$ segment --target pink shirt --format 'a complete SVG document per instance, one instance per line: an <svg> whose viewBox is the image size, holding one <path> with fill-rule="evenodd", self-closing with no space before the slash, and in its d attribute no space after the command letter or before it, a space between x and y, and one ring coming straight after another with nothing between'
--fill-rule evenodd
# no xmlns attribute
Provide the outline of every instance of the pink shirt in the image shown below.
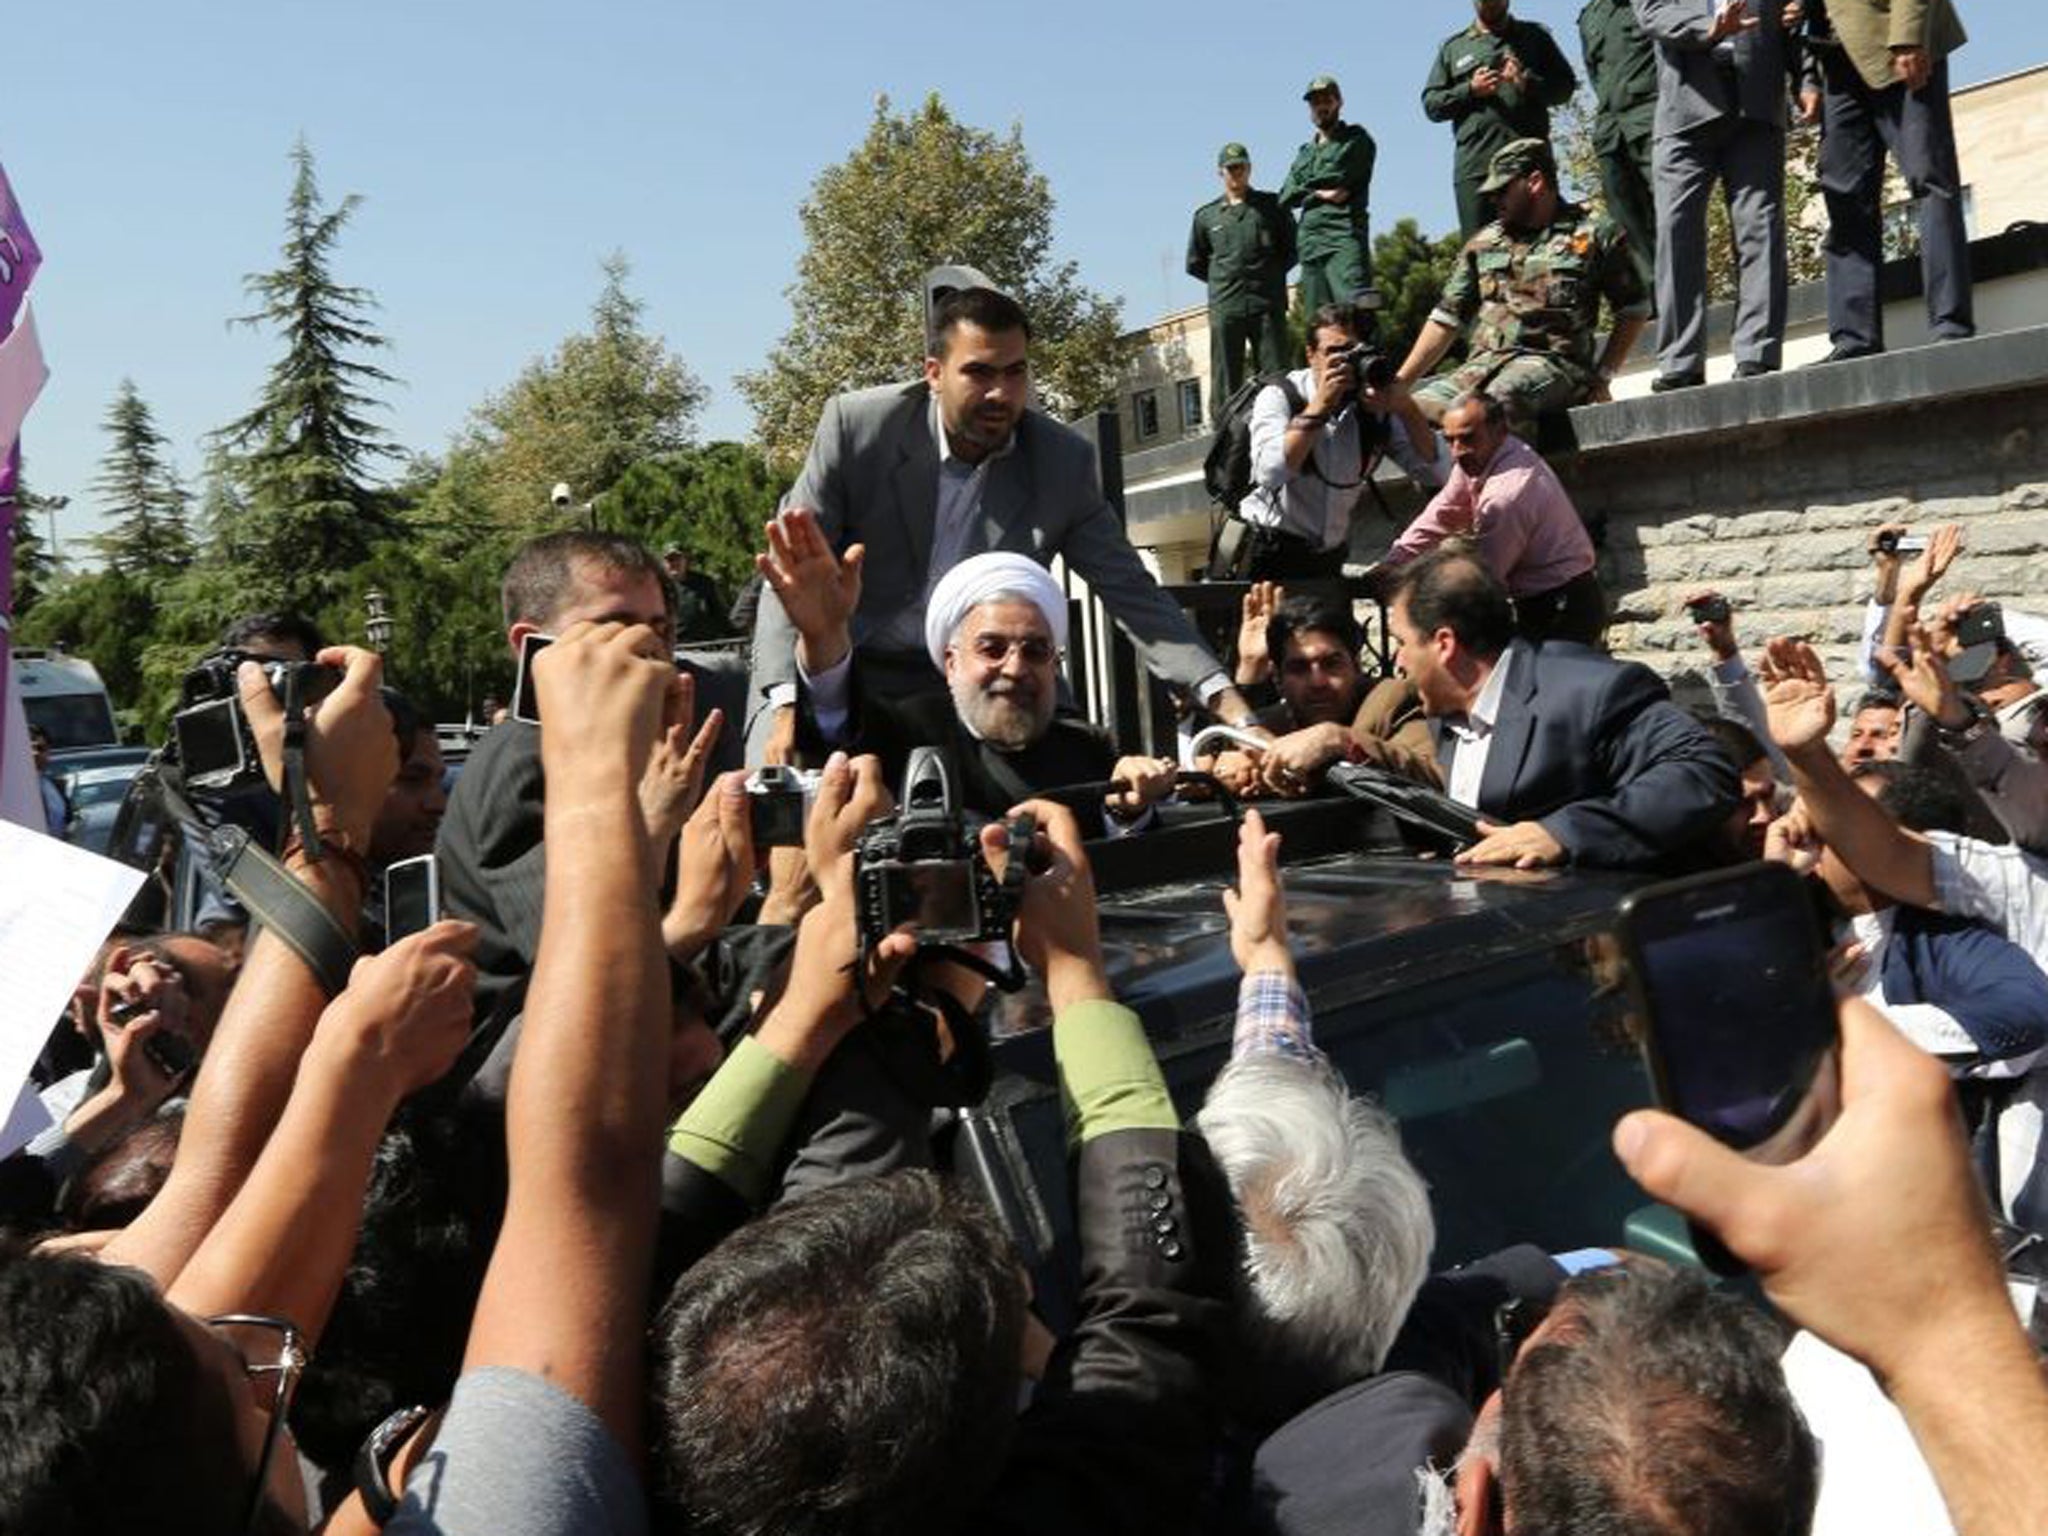
<svg viewBox="0 0 2048 1536"><path fill-rule="evenodd" d="M1397 566L1422 555L1450 536L1474 539L1480 557L1518 599L1551 591L1594 568L1595 556L1589 536L1566 491L1548 464L1520 438L1508 435L1481 478L1468 477L1462 469L1454 469L1447 483L1390 548L1385 563Z"/></svg>

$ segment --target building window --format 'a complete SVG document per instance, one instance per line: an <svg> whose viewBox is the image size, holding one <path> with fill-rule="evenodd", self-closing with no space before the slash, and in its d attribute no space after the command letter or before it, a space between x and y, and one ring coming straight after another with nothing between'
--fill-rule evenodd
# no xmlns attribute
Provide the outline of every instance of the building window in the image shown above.
<svg viewBox="0 0 2048 1536"><path fill-rule="evenodd" d="M1146 441L1157 437L1160 433L1160 426L1157 390L1146 390L1132 394L1132 413L1134 433L1137 440Z"/></svg>
<svg viewBox="0 0 2048 1536"><path fill-rule="evenodd" d="M1198 430L1202 424L1202 386L1198 379L1181 380L1177 385L1181 426L1184 431Z"/></svg>

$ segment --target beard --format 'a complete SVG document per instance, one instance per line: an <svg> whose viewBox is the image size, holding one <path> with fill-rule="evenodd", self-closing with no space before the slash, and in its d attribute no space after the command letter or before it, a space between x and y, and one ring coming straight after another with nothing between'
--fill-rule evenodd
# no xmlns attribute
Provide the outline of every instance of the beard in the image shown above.
<svg viewBox="0 0 2048 1536"><path fill-rule="evenodd" d="M971 679L960 678L953 681L950 688L957 713L975 735L1004 750L1019 751L1031 745L1044 734L1053 714L1053 698L1051 690L998 678L983 686Z"/></svg>

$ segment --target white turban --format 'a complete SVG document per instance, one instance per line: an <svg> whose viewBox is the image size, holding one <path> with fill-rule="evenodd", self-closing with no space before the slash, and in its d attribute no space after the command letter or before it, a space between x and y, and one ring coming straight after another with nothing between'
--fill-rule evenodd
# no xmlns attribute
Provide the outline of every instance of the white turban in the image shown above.
<svg viewBox="0 0 2048 1536"><path fill-rule="evenodd" d="M1067 598L1045 567L1029 556L1001 551L977 555L954 566L939 582L929 597L925 619L925 641L932 663L943 671L945 650L960 625L975 608L999 595L1010 594L1030 602L1043 615L1058 648L1065 648L1068 631Z"/></svg>

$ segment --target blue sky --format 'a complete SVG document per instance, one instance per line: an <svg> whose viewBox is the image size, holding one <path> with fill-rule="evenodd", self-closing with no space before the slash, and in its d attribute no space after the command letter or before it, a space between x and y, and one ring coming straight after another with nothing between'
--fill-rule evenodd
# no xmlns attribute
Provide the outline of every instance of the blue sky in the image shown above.
<svg viewBox="0 0 2048 1536"><path fill-rule="evenodd" d="M1449 130L1422 119L1418 93L1436 44L1471 14L1463 0L1298 9L1193 1L1175 7L1057 3L970 10L879 0L860 5L536 4L529 0L361 0L344 7L293 0L211 0L180 6L23 0L9 9L0 153L47 258L32 294L53 376L22 438L33 485L75 498L59 527L65 542L94 530L89 483L105 444L98 424L121 376L133 376L192 477L203 433L245 409L274 350L270 338L223 324L246 307L239 278L275 258L292 139L307 135L327 194L364 197L339 256L339 276L375 292L391 348L388 426L407 449L439 450L473 404L586 320L604 252L625 249L650 322L712 388L706 435L745 436L751 420L731 375L755 367L783 328L800 237L796 210L815 174L861 138L879 92L907 104L936 89L963 120L1001 130L1015 121L1055 191L1059 249L1136 321L1201 297L1179 268L1191 207L1212 195L1216 145L1240 137L1253 149L1259 185L1275 185L1306 129L1300 91L1310 75L1329 70L1381 147L1373 201L1376 228L1409 213L1437 232L1452 223ZM1972 43L1954 62L1958 85L2048 58L2039 0L1961 0ZM1551 26L1576 64L1576 0L1519 0L1518 13Z"/></svg>

